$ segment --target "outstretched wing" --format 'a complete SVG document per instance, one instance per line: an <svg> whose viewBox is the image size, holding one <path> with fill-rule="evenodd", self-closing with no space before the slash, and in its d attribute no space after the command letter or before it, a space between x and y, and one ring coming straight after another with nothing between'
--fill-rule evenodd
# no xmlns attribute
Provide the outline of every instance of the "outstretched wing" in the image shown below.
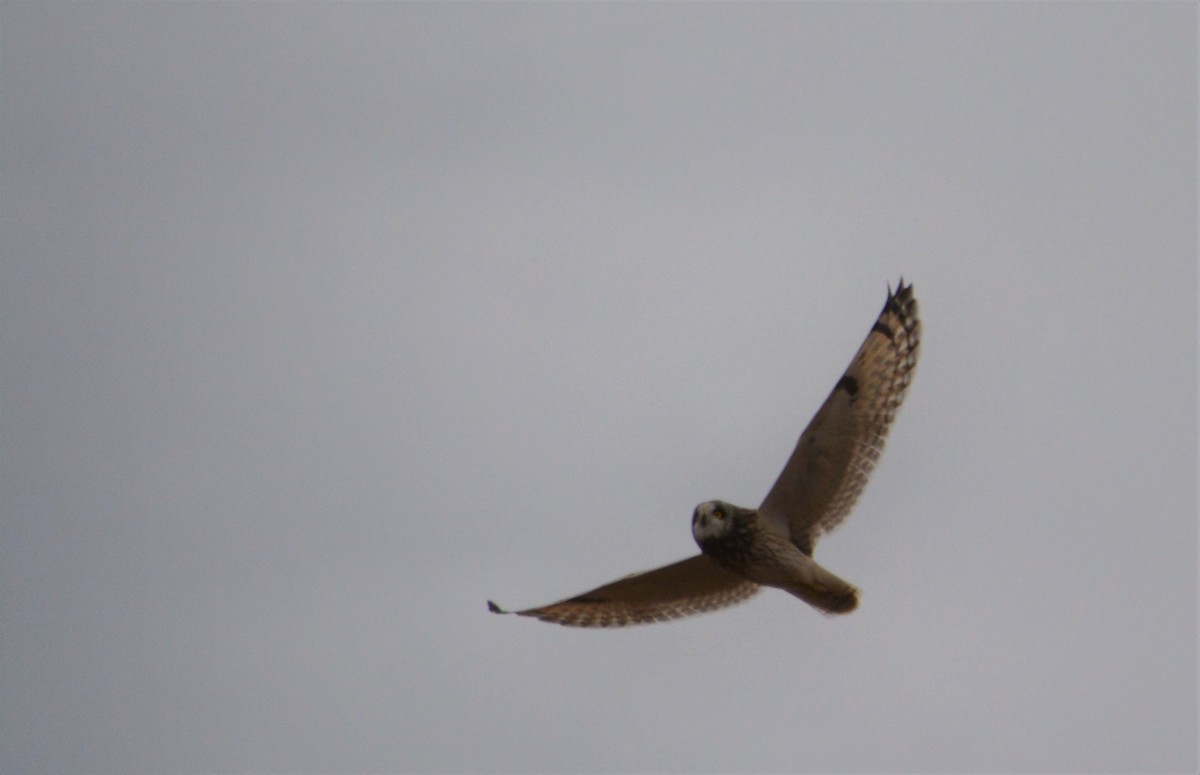
<svg viewBox="0 0 1200 775"><path fill-rule="evenodd" d="M540 620L569 626L592 627L613 627L670 620L717 609L743 601L759 590L758 585L722 569L703 554L661 568L633 574L580 595L544 607L515 611L518 615L536 617ZM489 609L496 613L509 613L489 600Z"/></svg>
<svg viewBox="0 0 1200 775"><path fill-rule="evenodd" d="M840 523L852 509L883 449L886 435L914 374L919 348L921 326L911 284L905 287L902 279L894 294L890 289L884 308L841 379L803 432L788 462L759 509L761 516L782 529L805 553L810 553L817 538Z"/></svg>

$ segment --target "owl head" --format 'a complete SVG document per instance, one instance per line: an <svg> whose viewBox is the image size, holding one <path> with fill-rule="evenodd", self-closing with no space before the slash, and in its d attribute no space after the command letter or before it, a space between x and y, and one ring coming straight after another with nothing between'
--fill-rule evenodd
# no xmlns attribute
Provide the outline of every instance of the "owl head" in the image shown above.
<svg viewBox="0 0 1200 775"><path fill-rule="evenodd" d="M697 506L693 514L692 526L693 536L703 553L728 569L736 571L747 562L753 544L755 511L733 505L723 501L708 501Z"/></svg>
<svg viewBox="0 0 1200 775"><path fill-rule="evenodd" d="M694 510L692 521L692 529L695 540L700 543L706 540L718 538L728 533L732 524L735 507L725 502L717 500L701 503Z"/></svg>

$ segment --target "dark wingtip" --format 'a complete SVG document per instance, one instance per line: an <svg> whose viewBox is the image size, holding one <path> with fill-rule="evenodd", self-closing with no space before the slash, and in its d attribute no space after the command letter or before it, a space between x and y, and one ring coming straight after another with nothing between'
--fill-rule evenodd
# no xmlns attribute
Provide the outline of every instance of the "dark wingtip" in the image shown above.
<svg viewBox="0 0 1200 775"><path fill-rule="evenodd" d="M898 307L901 302L911 298L913 291L913 287L911 282L906 285L902 275L894 291L888 282L888 293L884 308L885 310L894 306Z"/></svg>
<svg viewBox="0 0 1200 775"><path fill-rule="evenodd" d="M488 600L487 603L489 611L493 613L500 614L505 614L510 613L499 607L497 604L490 600Z"/></svg>

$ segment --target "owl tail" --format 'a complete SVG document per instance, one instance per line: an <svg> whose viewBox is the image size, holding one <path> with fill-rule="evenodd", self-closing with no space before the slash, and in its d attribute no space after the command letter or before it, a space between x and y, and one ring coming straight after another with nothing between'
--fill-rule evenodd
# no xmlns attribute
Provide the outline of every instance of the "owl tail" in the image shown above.
<svg viewBox="0 0 1200 775"><path fill-rule="evenodd" d="M828 571L806 556L795 581L791 584L782 588L828 615L834 615L848 613L854 610L858 603L858 589Z"/></svg>

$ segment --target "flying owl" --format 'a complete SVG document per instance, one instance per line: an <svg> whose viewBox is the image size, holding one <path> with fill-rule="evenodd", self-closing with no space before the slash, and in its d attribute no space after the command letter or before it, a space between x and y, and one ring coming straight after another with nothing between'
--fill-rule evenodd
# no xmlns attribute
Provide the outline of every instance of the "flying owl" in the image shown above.
<svg viewBox="0 0 1200 775"><path fill-rule="evenodd" d="M919 352L921 326L912 287L901 280L894 294L890 288L884 307L852 361L801 436L785 467L758 509L743 508L716 499L696 506L692 518L692 532L702 554L657 569L636 573L560 602L514 613L564 625L612 627L669 620L728 606L745 600L764 586L782 589L829 615L848 613L858 606L858 589L817 564L812 555L818 538L838 525L851 511L884 447L885 438L913 376ZM509 613L489 600L489 611Z"/></svg>

